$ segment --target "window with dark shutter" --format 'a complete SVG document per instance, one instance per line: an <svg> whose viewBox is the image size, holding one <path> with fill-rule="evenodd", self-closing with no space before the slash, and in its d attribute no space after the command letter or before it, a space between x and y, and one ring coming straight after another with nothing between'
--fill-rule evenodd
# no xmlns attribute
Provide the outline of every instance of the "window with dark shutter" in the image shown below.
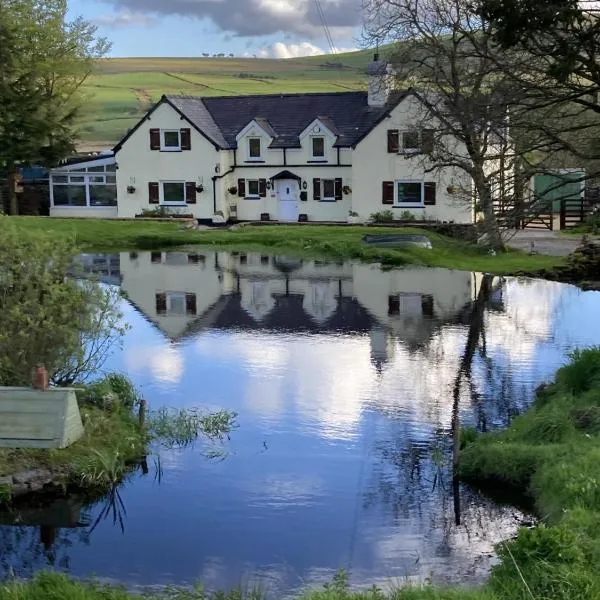
<svg viewBox="0 0 600 600"><path fill-rule="evenodd" d="M335 200L338 201L343 199L343 182L342 178L336 178L335 181Z"/></svg>
<svg viewBox="0 0 600 600"><path fill-rule="evenodd" d="M266 179L259 179L259 196L262 197L266 197L267 193L267 185Z"/></svg>
<svg viewBox="0 0 600 600"><path fill-rule="evenodd" d="M382 184L382 204L394 204L394 181L384 181Z"/></svg>
<svg viewBox="0 0 600 600"><path fill-rule="evenodd" d="M246 193L245 189L246 189L245 183L245 179L238 179L238 185L237 183L238 191L238 196L241 197L245 197Z"/></svg>
<svg viewBox="0 0 600 600"><path fill-rule="evenodd" d="M436 205L436 182L424 182L424 205Z"/></svg>
<svg viewBox="0 0 600 600"><path fill-rule="evenodd" d="M157 315L163 315L167 313L167 295L164 293L157 293L155 297L156 305L156 311Z"/></svg>
<svg viewBox="0 0 600 600"><path fill-rule="evenodd" d="M191 150L191 130L188 128L182 128L180 131L180 142L182 151L187 151Z"/></svg>
<svg viewBox="0 0 600 600"><path fill-rule="evenodd" d="M197 305L196 294L187 293L185 294L186 306L186 311L187 315L197 315Z"/></svg>
<svg viewBox="0 0 600 600"><path fill-rule="evenodd" d="M387 153L399 153L399 130L388 130L387 135Z"/></svg>
<svg viewBox="0 0 600 600"><path fill-rule="evenodd" d="M150 150L160 150L161 146L160 129L150 129Z"/></svg>
<svg viewBox="0 0 600 600"><path fill-rule="evenodd" d="M423 153L430 154L434 151L434 130L429 129L425 129L422 131L421 142L421 149Z"/></svg>
<svg viewBox="0 0 600 600"><path fill-rule="evenodd" d="M159 204L159 182L149 182L148 186L149 192L149 204Z"/></svg>
<svg viewBox="0 0 600 600"><path fill-rule="evenodd" d="M422 305L422 312L424 316L430 317L434 317L434 297L430 295L423 295L421 299Z"/></svg>
<svg viewBox="0 0 600 600"><path fill-rule="evenodd" d="M321 197L321 180L318 178L314 178L313 181L313 199L316 201L320 201Z"/></svg>
<svg viewBox="0 0 600 600"><path fill-rule="evenodd" d="M186 182L185 187L185 196L187 204L196 204L196 186L195 182Z"/></svg>

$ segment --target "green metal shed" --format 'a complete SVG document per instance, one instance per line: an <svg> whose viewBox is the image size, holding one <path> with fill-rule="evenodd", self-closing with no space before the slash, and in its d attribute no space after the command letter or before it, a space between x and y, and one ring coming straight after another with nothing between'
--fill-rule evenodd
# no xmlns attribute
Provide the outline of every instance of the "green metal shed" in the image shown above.
<svg viewBox="0 0 600 600"><path fill-rule="evenodd" d="M566 169L550 173L538 174L534 176L533 187L534 197L541 203L551 205L553 213L560 213L562 200L583 200L585 191L585 169Z"/></svg>

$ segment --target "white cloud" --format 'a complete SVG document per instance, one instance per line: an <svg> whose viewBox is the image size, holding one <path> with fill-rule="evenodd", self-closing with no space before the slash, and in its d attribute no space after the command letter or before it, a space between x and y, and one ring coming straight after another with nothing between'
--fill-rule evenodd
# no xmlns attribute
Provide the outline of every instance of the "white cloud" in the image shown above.
<svg viewBox="0 0 600 600"><path fill-rule="evenodd" d="M304 42L292 43L277 42L269 46L260 49L254 53L246 53L245 56L249 57L254 55L259 58L267 58L286 59L331 54L330 50L323 48L305 40ZM358 49L351 47L342 47L335 49L337 53L355 52Z"/></svg>
<svg viewBox="0 0 600 600"><path fill-rule="evenodd" d="M255 37L283 32L293 33L314 39L323 35L321 16L314 0L139 0L103 0L109 4L127 9L133 13L142 13L157 16L172 15L202 19L208 18L220 29L236 35ZM360 27L362 20L361 0L321 0L321 7L334 40L346 38L353 35L356 27Z"/></svg>
<svg viewBox="0 0 600 600"><path fill-rule="evenodd" d="M139 12L123 11L119 12L113 13L98 16L91 21L98 26L114 28L135 27L147 27L153 25L156 21L156 19L150 15Z"/></svg>

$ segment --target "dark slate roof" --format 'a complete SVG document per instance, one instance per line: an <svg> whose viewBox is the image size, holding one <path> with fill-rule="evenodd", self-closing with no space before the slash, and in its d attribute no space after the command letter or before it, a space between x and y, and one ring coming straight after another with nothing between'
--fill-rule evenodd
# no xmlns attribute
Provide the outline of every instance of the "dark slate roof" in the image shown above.
<svg viewBox="0 0 600 600"><path fill-rule="evenodd" d="M188 96L169 96L163 98L172 105L196 127L218 146L222 148L227 148L227 142L223 136L219 127L215 122L211 114L203 103L201 98Z"/></svg>
<svg viewBox="0 0 600 600"><path fill-rule="evenodd" d="M395 96L393 103L383 107L369 107L367 92L353 92L259 95L216 97L165 96L164 100L172 105L199 130L219 147L228 149L237 147L236 137L252 120L256 120L275 138L271 146L276 148L299 147L299 135L318 117L338 136L336 145L346 147L354 145L366 135L388 114L391 107L399 102L405 94Z"/></svg>
<svg viewBox="0 0 600 600"><path fill-rule="evenodd" d="M241 295L237 294L223 295L205 314L189 324L181 338L193 336L206 329L241 330L258 330L276 332L299 332L307 334L340 333L367 333L377 324L377 320L355 298L345 297L338 299L337 309L324 323L317 323L303 308L304 295L274 295L275 305L265 318L257 322L241 305Z"/></svg>

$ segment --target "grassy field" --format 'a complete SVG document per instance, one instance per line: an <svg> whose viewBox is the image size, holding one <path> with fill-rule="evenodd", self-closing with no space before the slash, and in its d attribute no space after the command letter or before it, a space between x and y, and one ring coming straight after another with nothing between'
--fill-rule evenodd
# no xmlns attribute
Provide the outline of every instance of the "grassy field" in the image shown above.
<svg viewBox="0 0 600 600"><path fill-rule="evenodd" d="M388 228L352 226L319 226L303 225L247 226L234 230L182 231L177 223L142 221L120 221L81 219L53 219L46 217L11 217L22 230L52 237L59 235L69 237L82 249L105 250L116 250L136 247L141 249L164 248L187 245L211 245L233 250L260 251L298 256L352 259L381 263L391 266L411 264L504 274L550 269L563 263L563 259L544 255L530 255L515 251L496 256L485 254L480 247L416 228L394 229L394 233L412 233L428 235L434 249L408 248L403 249L375 248L361 244L364 234L390 233Z"/></svg>
<svg viewBox="0 0 600 600"><path fill-rule="evenodd" d="M183 94L213 96L220 95L265 94L289 92L326 92L365 89L364 69L373 56L371 51L283 60L248 58L122 58L104 59L98 62L96 72L87 80L84 91L88 99L80 123L82 147L112 147L163 94Z"/></svg>

